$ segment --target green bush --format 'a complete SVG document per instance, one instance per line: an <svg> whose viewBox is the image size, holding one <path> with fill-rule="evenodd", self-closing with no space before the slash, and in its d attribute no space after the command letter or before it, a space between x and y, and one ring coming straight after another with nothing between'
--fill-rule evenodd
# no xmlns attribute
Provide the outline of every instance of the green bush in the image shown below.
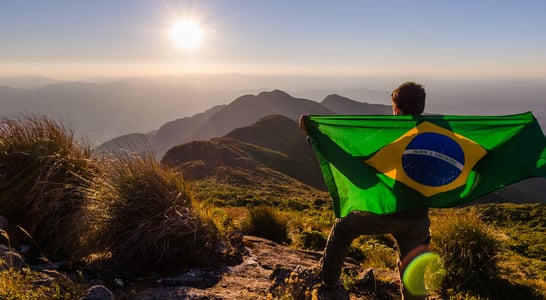
<svg viewBox="0 0 546 300"><path fill-rule="evenodd" d="M458 292L470 291L480 295L489 295L493 281L499 275L498 258L497 254L501 251L500 243L490 227L485 224L478 213L474 210L445 210L436 217L432 227L433 236L432 241L432 248L439 253L443 261L446 272L446 276L442 285L443 289Z"/></svg>
<svg viewBox="0 0 546 300"><path fill-rule="evenodd" d="M395 248L396 244L395 240L389 235L379 234L377 235L365 235L360 237L354 241L352 246L356 248L360 251L362 258L361 260L364 266L383 269L395 269L397 265L398 256Z"/></svg>
<svg viewBox="0 0 546 300"><path fill-rule="evenodd" d="M88 235L89 231L86 214L90 205L89 190L93 188L95 178L102 177L98 163L91 157L90 147L76 142L70 129L44 116L35 116L27 115L16 118L2 120L0 127L0 215L4 216L13 224L19 225L32 238L40 256L45 255L48 259L61 260L76 258L86 254L83 237Z"/></svg>
<svg viewBox="0 0 546 300"><path fill-rule="evenodd" d="M315 230L309 231L304 231L299 234L297 238L298 240L298 246L303 249L308 250L321 251L325 248L327 240L327 236L323 233Z"/></svg>
<svg viewBox="0 0 546 300"><path fill-rule="evenodd" d="M71 294L70 292L64 291L62 282L53 281L53 282L47 285L39 284L39 282L44 280L40 273L25 268L20 270L12 269L0 270L0 299L10 300L27 299L73 299L75 295Z"/></svg>
<svg viewBox="0 0 546 300"><path fill-rule="evenodd" d="M266 238L278 243L289 243L290 241L288 234L288 227L286 223L279 214L279 212L267 206L261 206L249 209L249 214L243 226L243 231L247 234Z"/></svg>

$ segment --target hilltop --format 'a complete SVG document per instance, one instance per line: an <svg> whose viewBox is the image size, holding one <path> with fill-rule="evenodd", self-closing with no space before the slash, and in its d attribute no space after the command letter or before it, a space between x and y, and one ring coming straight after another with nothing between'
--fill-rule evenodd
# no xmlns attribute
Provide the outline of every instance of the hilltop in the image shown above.
<svg viewBox="0 0 546 300"><path fill-rule="evenodd" d="M263 118L251 126L242 127L234 130L222 137L214 138L209 141L196 141L176 146L170 149L163 158L162 162L180 169L187 180L197 180L214 177L217 181L231 183L243 186L259 186L271 183L278 187L288 187L299 186L303 183L317 189L326 190L319 167L312 149L307 142L304 134L293 120L279 115L272 115Z"/></svg>

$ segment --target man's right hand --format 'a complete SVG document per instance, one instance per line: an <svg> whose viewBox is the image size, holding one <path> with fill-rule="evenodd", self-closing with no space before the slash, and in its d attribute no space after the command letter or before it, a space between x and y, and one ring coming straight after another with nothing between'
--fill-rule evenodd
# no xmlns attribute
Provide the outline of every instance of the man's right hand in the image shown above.
<svg viewBox="0 0 546 300"><path fill-rule="evenodd" d="M299 128L304 131L307 132L307 129L305 125L305 119L309 118L308 117L308 115L301 115L299 119Z"/></svg>

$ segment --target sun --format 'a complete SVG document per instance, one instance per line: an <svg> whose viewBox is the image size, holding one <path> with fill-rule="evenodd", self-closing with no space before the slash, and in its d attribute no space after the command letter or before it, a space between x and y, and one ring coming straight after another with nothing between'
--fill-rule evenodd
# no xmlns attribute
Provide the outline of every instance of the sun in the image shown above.
<svg viewBox="0 0 546 300"><path fill-rule="evenodd" d="M197 48L201 44L202 40L202 31L198 24L192 20L181 19L176 21L173 26L170 33L172 38L178 48L190 49Z"/></svg>

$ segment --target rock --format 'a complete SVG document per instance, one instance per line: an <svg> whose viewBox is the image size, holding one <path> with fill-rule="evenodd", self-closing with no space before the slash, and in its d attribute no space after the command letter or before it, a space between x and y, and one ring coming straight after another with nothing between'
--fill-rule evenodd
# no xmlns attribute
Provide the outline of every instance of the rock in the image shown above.
<svg viewBox="0 0 546 300"><path fill-rule="evenodd" d="M24 257L16 250L0 243L0 270L6 270L11 268L21 270L26 264Z"/></svg>
<svg viewBox="0 0 546 300"><path fill-rule="evenodd" d="M357 285L360 286L365 286L370 285L375 283L375 276L372 268L368 268L358 275L357 281Z"/></svg>
<svg viewBox="0 0 546 300"><path fill-rule="evenodd" d="M316 298L312 293L311 298L304 298L302 299L307 299L330 300L350 300L350 296L349 294L342 284L338 283L336 286L332 287L320 286L317 291L316 294Z"/></svg>
<svg viewBox="0 0 546 300"><path fill-rule="evenodd" d="M102 285L96 285L88 289L86 295L83 297L79 299L81 300L113 300L115 299L113 293L108 289Z"/></svg>
<svg viewBox="0 0 546 300"><path fill-rule="evenodd" d="M3 216L0 215L0 230L2 230L6 231L8 228L9 223L7 219Z"/></svg>
<svg viewBox="0 0 546 300"><path fill-rule="evenodd" d="M314 299L318 300L333 299L351 300L368 299L400 299L398 276L396 270L384 270L368 269L364 271L356 261L346 260L342 274L355 282L347 284L347 290L341 285L328 289L321 284L318 274L322 252L301 251L262 238L237 234L232 237L240 249L241 256L227 265L205 268L190 268L169 277L160 276L137 279L133 278L115 278L102 282L89 278L88 284L94 284L80 300L96 300L127 299L143 300L154 299L208 300L255 299ZM61 262L38 265L32 265L31 269L40 273L42 277L34 284L47 286L56 280L70 275L72 265ZM0 255L12 255L10 249L6 246L0 244ZM20 254L20 265L25 264ZM104 282L110 282L110 286Z"/></svg>
<svg viewBox="0 0 546 300"><path fill-rule="evenodd" d="M312 299L313 294L319 300L329 298L320 298L321 293L325 295L333 292L320 290L321 284L317 275L319 262L323 252L315 252L299 251L259 237L249 236L243 236L242 243L245 249L242 261L236 265L207 270L203 269L190 269L176 276L160 278L154 281L155 285L136 290L130 299L197 299L201 300L208 299L216 300L223 299L265 299L269 297L274 299L290 297L294 299ZM349 299L348 292L341 286L334 291L336 299ZM346 268L360 272L359 266L346 262Z"/></svg>

